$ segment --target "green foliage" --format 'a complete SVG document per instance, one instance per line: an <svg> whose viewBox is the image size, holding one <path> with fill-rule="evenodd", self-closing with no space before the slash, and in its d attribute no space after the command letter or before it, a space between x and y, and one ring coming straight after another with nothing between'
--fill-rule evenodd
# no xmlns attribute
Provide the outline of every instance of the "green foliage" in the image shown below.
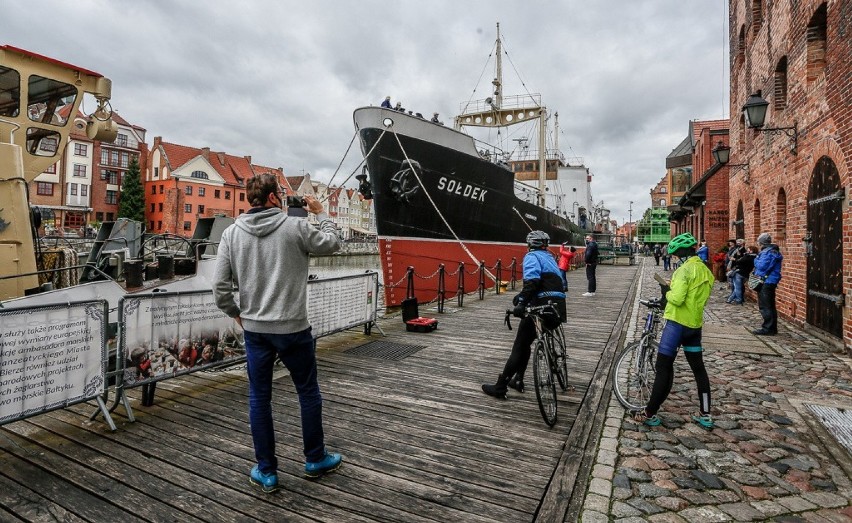
<svg viewBox="0 0 852 523"><path fill-rule="evenodd" d="M118 213L118 217L122 217L134 220L144 224L144 217L145 205L144 192L140 178L140 168L137 159L133 157L127 171L122 178L122 182Z"/></svg>

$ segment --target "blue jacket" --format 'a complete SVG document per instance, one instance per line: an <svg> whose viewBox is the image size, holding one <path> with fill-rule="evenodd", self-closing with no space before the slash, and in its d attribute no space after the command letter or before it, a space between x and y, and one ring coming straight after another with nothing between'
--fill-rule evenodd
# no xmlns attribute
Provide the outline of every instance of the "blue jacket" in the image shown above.
<svg viewBox="0 0 852 523"><path fill-rule="evenodd" d="M707 262L709 258L709 248L705 245L698 249L696 253L697 255L702 261Z"/></svg>
<svg viewBox="0 0 852 523"><path fill-rule="evenodd" d="M780 281L783 256L780 252L778 246L773 244L764 247L757 256L754 263L754 274L759 277L764 278L765 283L776 284Z"/></svg>
<svg viewBox="0 0 852 523"><path fill-rule="evenodd" d="M526 254L523 260L523 289L515 299L515 305L519 302L532 303L536 297L543 297L565 298L561 273L553 256L548 250L532 250Z"/></svg>

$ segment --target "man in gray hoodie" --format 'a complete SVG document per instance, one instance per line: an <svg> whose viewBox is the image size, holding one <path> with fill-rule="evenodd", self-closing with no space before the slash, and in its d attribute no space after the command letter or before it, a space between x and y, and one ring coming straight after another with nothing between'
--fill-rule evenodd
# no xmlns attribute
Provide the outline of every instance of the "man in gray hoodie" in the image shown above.
<svg viewBox="0 0 852 523"><path fill-rule="evenodd" d="M330 254L341 248L335 225L323 211L323 205L310 196L304 198L307 210L318 217L319 229L305 219L289 216L282 210L284 205L277 179L273 174L262 174L247 180L247 199L253 207L224 231L219 245L213 289L217 306L244 328L249 386L249 418L257 463L250 472L250 482L268 493L278 489L277 464L271 405L273 367L277 356L288 368L299 398L305 459L305 477L317 478L338 468L342 459L340 454L326 452L322 422L322 399L318 384L314 341L308 321L306 304L309 254Z"/></svg>

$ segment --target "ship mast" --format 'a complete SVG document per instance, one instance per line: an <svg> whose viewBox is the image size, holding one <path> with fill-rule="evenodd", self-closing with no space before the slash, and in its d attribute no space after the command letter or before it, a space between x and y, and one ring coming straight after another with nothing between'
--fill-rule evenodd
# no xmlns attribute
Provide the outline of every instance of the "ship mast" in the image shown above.
<svg viewBox="0 0 852 523"><path fill-rule="evenodd" d="M529 94L517 96L504 97L502 85L502 41L498 22L497 26L496 55L496 75L492 82L494 96L469 103L462 109L462 113L454 118L454 127L459 130L465 127L499 127L517 124L539 118L539 167L537 204L541 207L545 207L546 151L546 126L547 110L541 103L540 94Z"/></svg>

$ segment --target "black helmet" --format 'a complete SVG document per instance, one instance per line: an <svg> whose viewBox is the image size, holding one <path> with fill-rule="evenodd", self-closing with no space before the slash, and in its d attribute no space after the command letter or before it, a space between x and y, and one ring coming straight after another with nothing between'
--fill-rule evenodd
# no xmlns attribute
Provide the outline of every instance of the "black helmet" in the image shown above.
<svg viewBox="0 0 852 523"><path fill-rule="evenodd" d="M530 232L527 236L526 240L529 248L532 249L542 249L547 247L549 243L550 239L549 235L542 231L535 230Z"/></svg>

